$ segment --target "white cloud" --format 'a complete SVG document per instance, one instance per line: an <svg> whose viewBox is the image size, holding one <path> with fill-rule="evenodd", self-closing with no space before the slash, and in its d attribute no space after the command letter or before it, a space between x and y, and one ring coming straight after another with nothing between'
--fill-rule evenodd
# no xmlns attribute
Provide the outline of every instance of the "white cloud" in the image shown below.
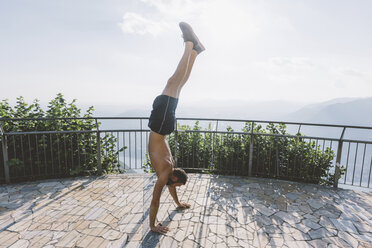
<svg viewBox="0 0 372 248"><path fill-rule="evenodd" d="M147 5L155 8L162 16L165 19L173 18L174 19L184 18L187 16L199 14L206 8L206 3L211 1L209 0L201 0L197 1L189 0L142 0L143 3Z"/></svg>
<svg viewBox="0 0 372 248"><path fill-rule="evenodd" d="M128 12L130 13L125 13L123 17L123 22L119 24L123 32L128 33L133 33L142 35L149 34L155 36L156 36L161 33L166 29L168 28L168 24L163 21L155 21L151 19L145 17L137 13L132 13Z"/></svg>
<svg viewBox="0 0 372 248"><path fill-rule="evenodd" d="M205 7L205 1L177 0L141 0L146 7L154 8L154 11L148 11L140 10L136 12L126 12L123 16L123 21L119 25L123 32L142 35L149 34L155 36L175 28L177 23L181 20L189 19L191 17L199 16Z"/></svg>
<svg viewBox="0 0 372 248"><path fill-rule="evenodd" d="M181 21L189 22L192 24L197 24L199 30L203 28L203 33L212 37L217 36L221 39L230 37L234 37L234 39L249 38L253 37L252 32L257 32L262 25L270 25L280 23L289 24L282 20L273 22L269 20L272 16L269 17L259 9L264 7L260 5L255 6L254 2L249 1L249 5L246 1L234 0L229 1L219 0L141 0L145 6L136 12L125 12L123 18L123 22L119 24L122 28L123 32L129 33L157 35L176 25ZM221 30L226 34L221 38ZM153 11L148 11L148 8L153 8Z"/></svg>
<svg viewBox="0 0 372 248"><path fill-rule="evenodd" d="M269 59L269 63L276 66L283 67L296 67L294 68L301 67L311 67L315 66L313 62L308 58L304 57L274 57Z"/></svg>
<svg viewBox="0 0 372 248"><path fill-rule="evenodd" d="M336 74L340 76L346 77L350 77L358 79L367 79L367 75L363 72L354 68L348 67L338 67L333 70L335 74Z"/></svg>

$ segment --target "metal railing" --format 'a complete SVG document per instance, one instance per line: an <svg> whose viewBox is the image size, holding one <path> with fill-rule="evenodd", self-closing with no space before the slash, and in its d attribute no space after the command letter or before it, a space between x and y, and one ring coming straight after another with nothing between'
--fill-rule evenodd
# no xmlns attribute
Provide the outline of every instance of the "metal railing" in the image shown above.
<svg viewBox="0 0 372 248"><path fill-rule="evenodd" d="M189 129L178 128L168 139L176 161L176 165L190 171L209 171L228 174L279 178L293 180L302 180L300 176L302 170L307 170L310 175L316 176L316 168L309 168L305 158L298 154L289 162L283 147L288 142L296 142L300 140L316 150L315 159L312 164L321 163L321 159L332 151L335 155L331 162L332 166L326 170L328 174L335 174L333 183L336 188L340 184L371 188L372 154L372 127L335 125L309 123L251 120L193 118L177 118L178 126L189 125ZM147 153L147 145L150 130L146 127L148 118L142 117L93 117L84 118L0 119L1 144L0 167L0 183L7 183L28 180L68 176L91 170L99 174L107 170L107 165L114 162L116 171L141 171L148 162ZM33 123L35 124L49 121L58 122L62 130L65 124L81 121L90 121L90 130L76 130L6 131L9 125ZM284 124L288 127L286 133L277 133L257 132L253 127L262 126L262 131L269 123ZM236 130L241 130L246 125L250 126L243 131L226 130L227 126L231 126ZM186 138L199 140L190 144L184 143ZM342 165L345 169L344 173L338 181L336 176L340 174ZM201 128L191 129L197 120ZM203 143L200 139L209 141Z"/></svg>

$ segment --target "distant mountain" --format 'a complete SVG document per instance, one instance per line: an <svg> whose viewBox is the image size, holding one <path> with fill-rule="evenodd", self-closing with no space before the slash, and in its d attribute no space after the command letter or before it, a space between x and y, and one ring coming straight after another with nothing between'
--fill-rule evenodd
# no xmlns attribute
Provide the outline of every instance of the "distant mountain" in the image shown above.
<svg viewBox="0 0 372 248"><path fill-rule="evenodd" d="M301 108L305 104L301 103L296 103L288 101L249 101L251 100L243 101L234 100L226 101L210 101L206 100L205 102L199 102L183 106L182 104L177 111L177 116L182 117L216 118L227 119L265 120L276 120L284 116Z"/></svg>
<svg viewBox="0 0 372 248"><path fill-rule="evenodd" d="M343 98L306 106L292 113L283 118L291 121L302 122L321 123L332 124L353 125L372 126L372 97L370 98Z"/></svg>
<svg viewBox="0 0 372 248"><path fill-rule="evenodd" d="M284 115L286 115L297 110L303 106L304 104L290 102L288 101L248 101L232 100L228 101L206 100L205 101L186 104L181 101L178 106L177 111L177 117L201 118L242 119L259 119L270 120L277 119ZM121 116L125 117L134 116L141 116L146 117L150 115L151 110L151 106L137 106L129 108L121 107L122 111L114 116Z"/></svg>

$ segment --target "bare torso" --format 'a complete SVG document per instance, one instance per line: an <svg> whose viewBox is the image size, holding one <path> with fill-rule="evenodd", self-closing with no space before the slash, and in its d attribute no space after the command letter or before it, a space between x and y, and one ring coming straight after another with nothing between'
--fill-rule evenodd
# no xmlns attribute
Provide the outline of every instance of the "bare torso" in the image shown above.
<svg viewBox="0 0 372 248"><path fill-rule="evenodd" d="M173 166L171 165L174 165L172 155L168 144L165 136L156 133L151 131L149 138L149 147L148 145L150 159L152 167L153 167L158 177L164 176L165 173L167 177L173 170Z"/></svg>

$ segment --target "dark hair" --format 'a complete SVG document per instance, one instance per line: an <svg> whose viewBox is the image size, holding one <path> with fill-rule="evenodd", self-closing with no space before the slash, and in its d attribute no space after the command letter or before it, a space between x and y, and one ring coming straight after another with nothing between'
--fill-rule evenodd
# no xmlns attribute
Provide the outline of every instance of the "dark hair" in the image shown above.
<svg viewBox="0 0 372 248"><path fill-rule="evenodd" d="M177 177L179 179L174 183L179 183L186 184L188 177L186 173L183 169L178 168L174 168L173 173L173 175Z"/></svg>

